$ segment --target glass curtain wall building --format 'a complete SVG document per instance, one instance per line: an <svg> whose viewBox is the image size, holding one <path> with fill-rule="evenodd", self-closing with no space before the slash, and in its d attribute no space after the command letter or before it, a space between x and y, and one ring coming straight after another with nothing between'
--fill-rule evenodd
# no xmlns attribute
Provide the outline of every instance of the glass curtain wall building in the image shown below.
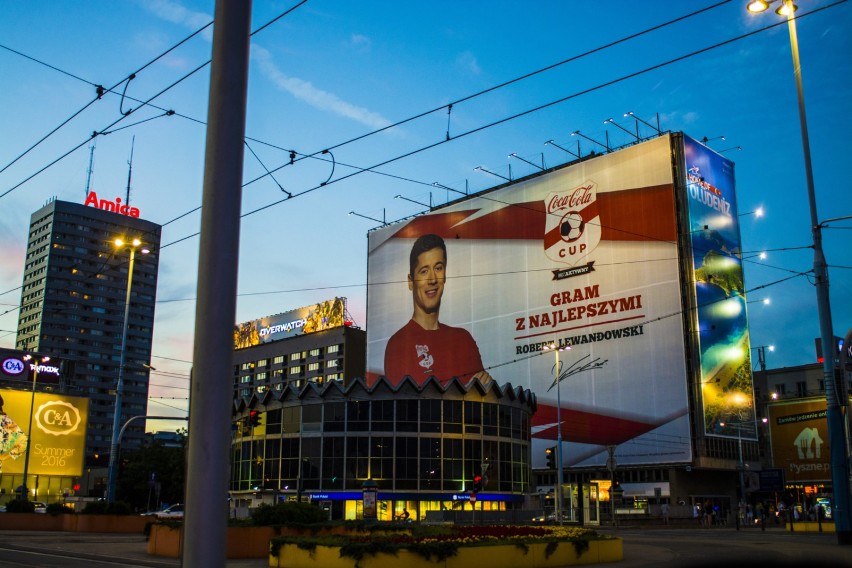
<svg viewBox="0 0 852 568"><path fill-rule="evenodd" d="M428 511L472 510L471 502L477 502L477 510L490 511L520 508L530 490L530 420L537 404L529 391L475 381L464 387L454 379L444 387L433 379L420 386L409 380L393 388L383 378L369 388L361 379L346 386L336 381L321 386L313 383L301 389L288 387L239 405L233 448L231 493L234 497L268 502L289 499L319 501L335 519L361 519L362 491L365 482L377 483L378 520L391 520L407 509L413 519L424 519ZM483 490L472 500L473 479L482 476Z"/></svg>

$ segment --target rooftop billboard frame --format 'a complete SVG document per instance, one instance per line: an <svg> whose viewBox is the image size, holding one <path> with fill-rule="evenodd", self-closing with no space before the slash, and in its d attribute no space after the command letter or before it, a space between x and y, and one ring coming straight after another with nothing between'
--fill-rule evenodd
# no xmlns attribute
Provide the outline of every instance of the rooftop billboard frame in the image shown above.
<svg viewBox="0 0 852 568"><path fill-rule="evenodd" d="M346 298L338 297L308 306L238 324L234 328L234 350L242 349L270 342L342 326L346 324Z"/></svg>
<svg viewBox="0 0 852 568"><path fill-rule="evenodd" d="M368 235L367 381L383 376L394 385L406 377L420 384L431 377L440 382L494 379L533 391L539 405L532 424L532 467L545 467L546 451L561 435L565 467L607 467L611 448L618 466L692 462L689 390L698 391L698 419L704 418L706 435L748 435L738 430L717 430L720 418L745 424L753 414L751 375L740 252L733 179L733 163L681 133L665 134L611 153L588 158L493 188L400 222L374 229ZM724 290L739 306L733 327L741 332L734 339L700 332L729 321L729 313L704 306L706 289L717 287L704 261L732 256L739 275L719 269L711 274L731 278ZM725 218L720 248L692 238L692 225L717 223L707 208ZM724 198L728 210L721 212L702 193L708 179ZM732 347L741 349L734 361L720 365L718 352L730 353ZM554 344L563 351L543 349Z"/></svg>

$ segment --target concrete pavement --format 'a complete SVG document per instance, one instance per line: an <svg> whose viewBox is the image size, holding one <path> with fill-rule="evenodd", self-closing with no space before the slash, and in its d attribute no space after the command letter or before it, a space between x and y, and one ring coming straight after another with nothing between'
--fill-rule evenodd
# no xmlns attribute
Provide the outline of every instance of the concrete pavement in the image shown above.
<svg viewBox="0 0 852 568"><path fill-rule="evenodd" d="M784 567L852 567L852 546L839 546L834 533L790 533L779 527L769 525L764 532L758 527L749 527L739 531L730 526L705 528L689 524L646 527L624 525L617 527L601 527L598 532L620 536L624 541L624 560L600 565L609 568L670 568L693 567L723 568L734 565ZM148 556L145 535L29 531L0 531L0 550L16 550L51 551L59 555L87 560L109 559L127 567L173 568L181 565L179 559ZM267 559L226 560L226 568L259 568L267 566Z"/></svg>
<svg viewBox="0 0 852 568"><path fill-rule="evenodd" d="M141 534L87 533L40 531L5 531L0 531L0 549L43 551L50 551L66 556L94 560L107 558L128 567L172 568L181 566L180 559L152 556L147 553L147 538ZM227 568L259 568L268 566L268 559L238 559L225 561Z"/></svg>

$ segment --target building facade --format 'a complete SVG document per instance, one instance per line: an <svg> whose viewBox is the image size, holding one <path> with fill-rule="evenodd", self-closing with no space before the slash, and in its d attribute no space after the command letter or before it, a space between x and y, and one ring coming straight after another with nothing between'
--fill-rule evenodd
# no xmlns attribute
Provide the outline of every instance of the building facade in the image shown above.
<svg viewBox="0 0 852 568"><path fill-rule="evenodd" d="M376 488L376 519L391 521L407 510L412 520L424 520L428 514L447 516L466 511L498 512L525 509L530 491L530 422L536 404L531 392L492 382L484 385L477 380L464 385L455 379L443 385L433 378L422 385L407 379L394 387L383 379L369 386L360 378L343 387L343 381L331 381L323 385L313 382L302 388L290 385L238 404L232 463L231 496L247 505L284 500L309 500L326 508L333 519L358 519L364 517L364 488Z"/></svg>
<svg viewBox="0 0 852 568"><path fill-rule="evenodd" d="M762 369L754 372L755 394L761 418L757 424L760 446L760 472L750 485L790 505L797 503L805 515L819 498L831 503L832 485L831 459L826 411L826 387L822 362L810 364L773 369ZM852 402L848 394L852 391L852 371L842 371L837 365L834 378L841 405L845 406L843 413L848 459L850 443L849 407Z"/></svg>
<svg viewBox="0 0 852 568"><path fill-rule="evenodd" d="M115 248L113 240L139 238L151 253L136 255L130 303L123 383L122 423L134 416L146 415L150 364L161 230L160 225L138 218L138 209L109 203L98 202L96 198L87 200L91 205L54 200L32 214L26 254L16 345L18 350L39 353L64 360L69 366L59 385L61 391L91 399L86 451L89 458L110 453L115 404L115 392L121 358L126 294L128 284L129 252ZM138 448L144 439L144 422L127 428L121 443L123 447Z"/></svg>
<svg viewBox="0 0 852 568"><path fill-rule="evenodd" d="M421 386L409 380L395 387L383 380L368 386L364 379L366 332L352 325L339 325L318 331L288 335L283 330L305 329L290 323L311 321L310 314L303 320L288 312L236 326L234 361L234 405L231 485L232 506L238 509L284 500L311 500L327 509L331 518L352 519L363 517L363 485L375 484L377 491L376 515L381 520L391 520L406 508L413 519L424 519L427 512L451 514L472 510L471 492L476 475L483 482L478 511L500 511L523 508L530 491L530 420L536 405L529 391L476 382L467 386L457 381L444 386L434 379ZM338 313L324 307L340 299L305 308L311 313ZM287 339L261 341L278 332Z"/></svg>

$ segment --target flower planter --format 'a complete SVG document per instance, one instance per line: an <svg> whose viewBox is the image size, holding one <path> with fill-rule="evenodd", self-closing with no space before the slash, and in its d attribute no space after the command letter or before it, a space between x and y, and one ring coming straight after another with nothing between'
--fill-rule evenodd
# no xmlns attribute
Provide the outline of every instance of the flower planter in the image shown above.
<svg viewBox="0 0 852 568"><path fill-rule="evenodd" d="M226 559L264 558L269 555L269 540L278 535L273 527L227 527ZM147 553L150 555L176 558L180 557L182 546L183 526L152 525L147 545Z"/></svg>
<svg viewBox="0 0 852 568"><path fill-rule="evenodd" d="M152 520L146 517L131 515L93 515L71 514L54 515L41 513L2 513L0 517L0 530L56 531L71 532L126 533L144 534L146 524Z"/></svg>
<svg viewBox="0 0 852 568"><path fill-rule="evenodd" d="M405 550L397 551L397 555L384 553L364 556L357 564L359 568L386 568L390 566L402 566L412 568L551 568L619 561L623 559L623 541L619 538L589 541L589 548L578 555L573 544L567 541L560 543L550 555L546 555L548 544L528 544L526 550L514 545L472 546L459 548L456 555L440 561L433 557L428 560L419 554ZM319 566L326 568L356 568L356 559L349 557L340 558L340 547L317 546L312 550L300 549L296 544L286 544L281 546L278 556L269 555L269 566L273 568L315 568Z"/></svg>
<svg viewBox="0 0 852 568"><path fill-rule="evenodd" d="M69 515L51 515L43 513L2 513L0 516L0 530L16 530L39 531L62 531L64 518Z"/></svg>
<svg viewBox="0 0 852 568"><path fill-rule="evenodd" d="M269 541L276 536L286 535L301 536L314 534L313 532L283 527L227 527L227 547L226 558L231 559L262 558L269 558ZM151 528L146 550L149 555L178 558L181 552L183 527L160 524L153 524ZM316 534L346 534L352 531L343 527L333 527Z"/></svg>
<svg viewBox="0 0 852 568"><path fill-rule="evenodd" d="M153 524L147 542L147 546L146 550L149 555L176 558L180 557L182 537L182 531L181 527L174 527L166 525Z"/></svg>
<svg viewBox="0 0 852 568"><path fill-rule="evenodd" d="M795 521L792 530L794 532L829 532L834 533L836 530L834 522L830 521L824 521L821 523L814 521ZM789 523L786 523L785 528L790 533L791 528Z"/></svg>
<svg viewBox="0 0 852 568"><path fill-rule="evenodd" d="M130 515L88 515L78 514L76 515L62 515L63 521L63 530L71 532L123 533L141 534L145 532L145 526L152 521L149 517Z"/></svg>

